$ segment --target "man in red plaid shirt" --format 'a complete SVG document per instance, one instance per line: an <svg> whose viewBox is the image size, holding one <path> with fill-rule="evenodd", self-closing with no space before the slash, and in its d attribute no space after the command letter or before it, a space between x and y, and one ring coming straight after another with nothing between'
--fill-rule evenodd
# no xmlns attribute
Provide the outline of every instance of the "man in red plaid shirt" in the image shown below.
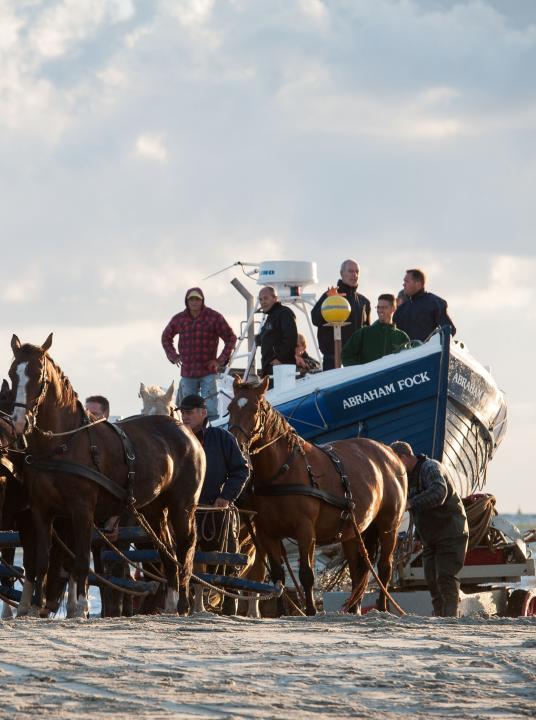
<svg viewBox="0 0 536 720"><path fill-rule="evenodd" d="M162 345L170 362L181 366L181 378L178 392L177 405L186 396L199 393L206 401L208 420L218 418L216 377L218 372L227 365L237 339L231 328L222 315L214 310L205 306L203 292L199 287L188 289L185 298L186 309L173 317L164 330L162 336ZM224 343L224 348L218 357L217 352L220 337ZM174 339L179 334L178 353L175 348Z"/></svg>

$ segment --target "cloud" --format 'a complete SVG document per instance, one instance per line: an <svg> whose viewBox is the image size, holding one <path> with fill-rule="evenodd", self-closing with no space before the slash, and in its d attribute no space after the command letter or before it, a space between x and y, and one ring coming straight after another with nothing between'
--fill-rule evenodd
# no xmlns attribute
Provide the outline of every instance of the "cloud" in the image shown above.
<svg viewBox="0 0 536 720"><path fill-rule="evenodd" d="M169 156L164 142L161 136L150 134L143 134L136 139L135 148L135 154L140 157L150 160L161 162L165 162Z"/></svg>

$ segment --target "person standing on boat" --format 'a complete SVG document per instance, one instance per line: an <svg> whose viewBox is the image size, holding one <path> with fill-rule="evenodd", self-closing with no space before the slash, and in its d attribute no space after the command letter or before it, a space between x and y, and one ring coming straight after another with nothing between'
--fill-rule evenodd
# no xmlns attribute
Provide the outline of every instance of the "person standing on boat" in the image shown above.
<svg viewBox="0 0 536 720"><path fill-rule="evenodd" d="M200 288L195 287L188 290L185 297L186 309L174 316L163 331L162 344L169 361L181 367L181 377L177 398L178 405L185 396L192 394L199 394L206 399L208 418L212 420L218 418L217 387L216 380L218 372L227 365L237 339L231 328L223 316L216 311L205 306L204 295ZM220 338L225 343L221 354L217 356L218 345ZM174 339L179 334L178 352L175 348Z"/></svg>
<svg viewBox="0 0 536 720"><path fill-rule="evenodd" d="M399 329L407 333L411 340L417 340L424 342L436 328L449 324L453 337L456 332L456 328L448 314L447 302L435 294L425 291L426 276L422 270L415 268L407 270L403 282L403 290L407 299L398 307L394 315L394 321Z"/></svg>
<svg viewBox="0 0 536 720"><path fill-rule="evenodd" d="M259 291L259 303L263 312L267 317L256 340L261 349L261 373L262 377L273 374L273 366L284 364L296 364L295 354L298 337L296 319L292 310L281 303L275 289L268 285Z"/></svg>
<svg viewBox="0 0 536 720"><path fill-rule="evenodd" d="M357 291L360 271L359 265L354 259L347 259L341 264L340 273L340 278L337 283L337 293L344 295L351 308L351 312L347 320L351 324L341 327L342 343L343 347L354 331L362 327L370 325L371 310L370 301ZM321 307L328 294L326 290L316 303L311 312L312 323L318 328L317 333L319 347L323 355L323 370L329 370L335 368L335 356L333 328L325 325L325 321L321 312Z"/></svg>
<svg viewBox="0 0 536 720"><path fill-rule="evenodd" d="M341 357L343 366L348 366L367 363L389 354L397 352L404 347L409 345L410 340L407 334L397 328L393 321L393 315L396 309L396 299L394 295L385 293L379 296L376 308L379 319L370 326L365 326L355 331L343 348Z"/></svg>
<svg viewBox="0 0 536 720"><path fill-rule="evenodd" d="M408 497L406 509L410 512L417 534L423 545L422 559L425 578L430 591L435 616L458 616L460 582L458 576L464 564L469 534L467 519L463 504L446 473L444 466L437 461L420 454L415 456L412 447L407 442L397 441L391 444L391 448L400 458L408 474Z"/></svg>

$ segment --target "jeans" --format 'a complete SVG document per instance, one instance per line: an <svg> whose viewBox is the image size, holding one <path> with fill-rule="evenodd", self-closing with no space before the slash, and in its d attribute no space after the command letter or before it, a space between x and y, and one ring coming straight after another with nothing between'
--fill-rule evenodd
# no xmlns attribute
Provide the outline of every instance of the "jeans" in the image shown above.
<svg viewBox="0 0 536 720"><path fill-rule="evenodd" d="M218 418L218 401L217 386L216 382L217 374L210 374L202 377L192 378L181 377L177 397L177 405L180 405L183 398L189 395L200 395L206 400L207 415L209 420L214 420Z"/></svg>

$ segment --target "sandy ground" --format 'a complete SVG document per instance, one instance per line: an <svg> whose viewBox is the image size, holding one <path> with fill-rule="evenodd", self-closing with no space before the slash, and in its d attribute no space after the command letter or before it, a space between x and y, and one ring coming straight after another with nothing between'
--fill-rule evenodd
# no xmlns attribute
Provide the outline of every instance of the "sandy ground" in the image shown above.
<svg viewBox="0 0 536 720"><path fill-rule="evenodd" d="M409 616L401 619L373 612L361 618L337 615L320 616L314 619L295 618L257 620L200 615L185 619L171 616L126 619L50 620L23 619L3 622L0 626L2 653L0 664L0 718L16 718L26 716L113 718L350 718L519 718L536 716L536 619L477 619L449 620Z"/></svg>

